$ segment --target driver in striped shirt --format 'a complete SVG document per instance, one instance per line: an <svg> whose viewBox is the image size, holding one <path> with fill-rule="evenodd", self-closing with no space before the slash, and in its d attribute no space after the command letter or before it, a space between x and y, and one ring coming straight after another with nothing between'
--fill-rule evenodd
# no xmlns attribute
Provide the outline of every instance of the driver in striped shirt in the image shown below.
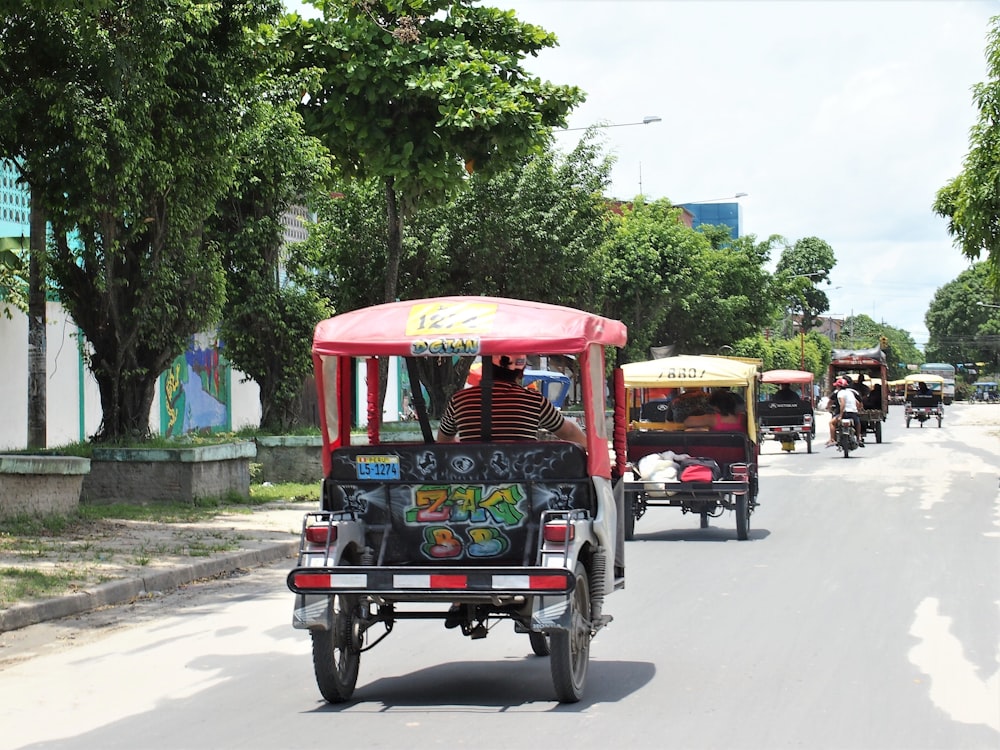
<svg viewBox="0 0 1000 750"><path fill-rule="evenodd" d="M576 443L586 450L586 435L575 422L566 419L546 397L536 391L524 388L521 383L527 362L526 355L494 355L491 361L493 379L490 395L491 439L497 441L518 441L537 440L540 428L552 433L558 438ZM446 407L440 423L437 438L437 442L482 441L482 416L483 386L461 389L454 394Z"/></svg>

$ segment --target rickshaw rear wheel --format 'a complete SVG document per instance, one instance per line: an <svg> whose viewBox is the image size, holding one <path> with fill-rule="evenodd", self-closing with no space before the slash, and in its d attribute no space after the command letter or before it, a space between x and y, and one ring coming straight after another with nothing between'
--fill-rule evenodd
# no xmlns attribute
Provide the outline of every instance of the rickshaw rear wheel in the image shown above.
<svg viewBox="0 0 1000 750"><path fill-rule="evenodd" d="M700 516L700 528L704 529L709 527L710 524L709 521L710 516L708 512L703 511L699 514Z"/></svg>
<svg viewBox="0 0 1000 750"><path fill-rule="evenodd" d="M881 444L882 440L882 425L880 421L875 424L875 435L877 444Z"/></svg>
<svg viewBox="0 0 1000 750"><path fill-rule="evenodd" d="M590 589L587 571L581 562L577 562L575 570L575 586L569 601L570 613L570 625L568 630L553 632L549 638L551 650L550 663L552 678L557 698L560 702L567 703L577 702L582 698L588 666L591 635L590 610Z"/></svg>
<svg viewBox="0 0 1000 750"><path fill-rule="evenodd" d="M812 454L812 436L808 431L803 435L807 448L807 453Z"/></svg>
<svg viewBox="0 0 1000 750"><path fill-rule="evenodd" d="M748 539L750 526L750 502L748 492L738 495L737 494L735 503L736 515L737 539L742 541Z"/></svg>
<svg viewBox="0 0 1000 750"><path fill-rule="evenodd" d="M532 631L529 634L530 645L535 656L544 657L551 655L551 646L549 636L544 633Z"/></svg>
<svg viewBox="0 0 1000 750"><path fill-rule="evenodd" d="M321 696L329 703L341 703L351 699L358 679L362 638L357 609L359 605L359 596L334 595L331 600L333 627L328 630L311 630L314 671Z"/></svg>
<svg viewBox="0 0 1000 750"><path fill-rule="evenodd" d="M632 493L625 493L624 508L624 540L633 540L636 520L635 501Z"/></svg>

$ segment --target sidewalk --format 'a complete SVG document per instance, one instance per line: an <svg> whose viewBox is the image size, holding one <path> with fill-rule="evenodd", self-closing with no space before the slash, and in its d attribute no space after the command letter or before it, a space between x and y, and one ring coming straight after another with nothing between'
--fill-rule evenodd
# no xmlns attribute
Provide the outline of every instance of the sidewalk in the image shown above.
<svg viewBox="0 0 1000 750"><path fill-rule="evenodd" d="M316 500L298 502L270 503L240 513L226 512L206 521L172 523L114 520L96 522L87 526L85 535L61 535L34 541L27 549L11 549L17 545L0 544L0 569L36 570L67 577L67 591L62 596L4 604L0 612L0 633L162 593L201 579L211 578L295 557L304 513L317 509Z"/></svg>

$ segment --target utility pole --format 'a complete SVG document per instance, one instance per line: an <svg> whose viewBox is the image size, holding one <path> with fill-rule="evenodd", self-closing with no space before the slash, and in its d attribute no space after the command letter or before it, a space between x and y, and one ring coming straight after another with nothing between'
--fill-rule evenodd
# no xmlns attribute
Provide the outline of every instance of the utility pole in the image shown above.
<svg viewBox="0 0 1000 750"><path fill-rule="evenodd" d="M29 241L28 353L28 391L27 446L29 450L40 450L47 448L46 363L46 273L45 250L47 221L44 211L37 207L36 201L32 200L29 217L30 236Z"/></svg>

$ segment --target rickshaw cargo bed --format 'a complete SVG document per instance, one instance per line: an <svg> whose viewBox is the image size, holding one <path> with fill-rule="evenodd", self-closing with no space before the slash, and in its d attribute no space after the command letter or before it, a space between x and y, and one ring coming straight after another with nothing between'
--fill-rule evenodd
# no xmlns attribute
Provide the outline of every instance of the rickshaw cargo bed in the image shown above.
<svg viewBox="0 0 1000 750"><path fill-rule="evenodd" d="M423 593L438 595L443 594L479 593L511 595L568 593L574 590L575 577L570 569L531 567L489 568L406 567L384 567L361 569L356 566L318 568L295 568L288 574L287 585L293 592L303 594L396 594L407 595Z"/></svg>

